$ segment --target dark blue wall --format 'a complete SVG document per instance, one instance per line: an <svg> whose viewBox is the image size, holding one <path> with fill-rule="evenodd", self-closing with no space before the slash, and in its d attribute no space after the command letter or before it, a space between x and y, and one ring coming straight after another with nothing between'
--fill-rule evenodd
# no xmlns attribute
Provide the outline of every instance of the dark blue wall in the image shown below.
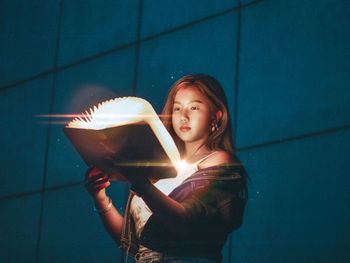
<svg viewBox="0 0 350 263"><path fill-rule="evenodd" d="M59 119L49 125L48 119L36 116L42 114L78 113L99 101L124 95L136 95L149 99L158 112L161 108L169 86L182 75L195 72L208 73L218 78L224 86L229 101L238 153L250 176L250 195L243 227L231 235L224 249L224 263L293 262L350 262L350 167L350 1L318 0L211 1L167 0L160 1L144 0L119 1L67 0L1 0L0 5L0 152L1 172L0 195L0 262L121 262L122 257L118 248L104 230L97 215L92 211L92 201L82 185L85 166L62 133L62 124ZM115 205L122 211L127 193L127 185L115 183L108 189Z"/></svg>

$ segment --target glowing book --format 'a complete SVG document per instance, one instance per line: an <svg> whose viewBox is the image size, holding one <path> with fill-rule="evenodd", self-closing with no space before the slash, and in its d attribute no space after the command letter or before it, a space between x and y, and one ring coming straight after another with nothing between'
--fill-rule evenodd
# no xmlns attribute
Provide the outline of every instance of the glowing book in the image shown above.
<svg viewBox="0 0 350 263"><path fill-rule="evenodd" d="M156 180L163 178L170 178L176 176L176 166L180 161L180 154L171 136L166 129L156 113L150 103L143 99L135 97L123 97L103 102L75 118L64 127L64 132L83 159L88 166L95 166L101 169L110 175L112 180L124 180L123 174L133 175L137 176L141 175Z"/></svg>

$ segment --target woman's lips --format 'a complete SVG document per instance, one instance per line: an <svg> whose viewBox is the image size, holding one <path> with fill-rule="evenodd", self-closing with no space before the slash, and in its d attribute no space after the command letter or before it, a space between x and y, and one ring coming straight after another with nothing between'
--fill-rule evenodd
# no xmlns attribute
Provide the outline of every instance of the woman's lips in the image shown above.
<svg viewBox="0 0 350 263"><path fill-rule="evenodd" d="M188 126L181 126L180 129L180 131L185 132L190 130L191 128Z"/></svg>

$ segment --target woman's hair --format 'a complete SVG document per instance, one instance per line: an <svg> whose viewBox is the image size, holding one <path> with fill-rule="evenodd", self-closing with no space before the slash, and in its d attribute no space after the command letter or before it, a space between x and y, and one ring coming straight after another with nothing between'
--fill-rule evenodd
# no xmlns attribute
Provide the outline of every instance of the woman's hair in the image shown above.
<svg viewBox="0 0 350 263"><path fill-rule="evenodd" d="M222 112L222 116L217 123L218 128L210 134L205 144L208 149L213 150L223 150L233 154L234 152L232 141L231 124L230 118L227 105L227 100L223 89L218 81L214 78L208 75L202 74L195 74L184 76L174 83L170 89L165 105L162 112L162 120L165 126L170 133L181 152L184 150L184 144L178 137L173 129L172 120L172 115L174 100L177 93L181 88L194 87L196 88L207 98L212 114L218 110Z"/></svg>

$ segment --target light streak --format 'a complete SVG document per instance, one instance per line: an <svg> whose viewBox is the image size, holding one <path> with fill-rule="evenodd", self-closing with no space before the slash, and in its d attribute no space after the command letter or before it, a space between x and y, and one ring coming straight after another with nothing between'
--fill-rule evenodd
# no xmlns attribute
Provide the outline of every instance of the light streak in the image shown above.
<svg viewBox="0 0 350 263"><path fill-rule="evenodd" d="M38 114L33 116L43 118L74 118L79 117L86 116L86 114ZM113 118L118 117L122 118L127 117L132 117L136 115L134 114L98 114L98 116L103 117L108 117ZM153 118L154 116L154 114L141 114L137 115L146 118ZM171 117L171 115L165 115L159 114L158 117Z"/></svg>
<svg viewBox="0 0 350 263"><path fill-rule="evenodd" d="M117 167L173 167L172 163L166 162L136 162L138 161L132 162L119 162L115 161L117 162L113 162L113 165Z"/></svg>
<svg viewBox="0 0 350 263"><path fill-rule="evenodd" d="M37 122L40 124L42 124L66 125L74 119L81 120L84 122L91 120L89 115L83 114L38 114L34 117L41 119L49 119L47 120ZM104 126L108 124L112 121L121 120L135 117L135 115L129 114L96 114L96 119L100 119L100 121L94 119L94 123L100 126ZM137 116L146 119L151 119L155 118L155 115L148 114L139 115ZM158 117L161 118L170 118L172 115L164 115L159 114ZM133 123L136 125L144 125L144 123L140 122L138 123Z"/></svg>

